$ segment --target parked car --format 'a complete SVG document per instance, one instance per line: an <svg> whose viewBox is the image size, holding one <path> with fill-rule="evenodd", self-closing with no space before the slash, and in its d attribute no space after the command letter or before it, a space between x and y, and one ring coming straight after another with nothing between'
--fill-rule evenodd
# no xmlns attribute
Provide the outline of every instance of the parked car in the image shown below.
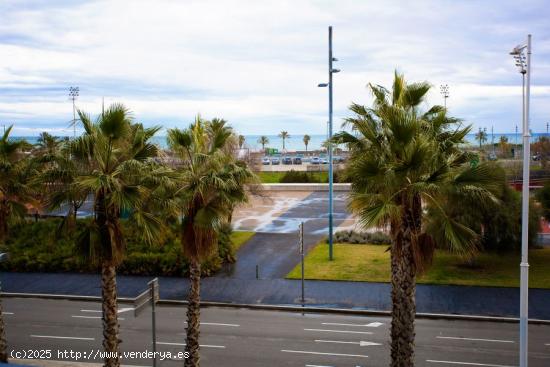
<svg viewBox="0 0 550 367"><path fill-rule="evenodd" d="M319 157L315 157L311 158L311 164L320 164L320 160Z"/></svg>
<svg viewBox="0 0 550 367"><path fill-rule="evenodd" d="M292 163L292 158L287 156L288 157L283 157L282 162L283 164L287 165L291 165Z"/></svg>
<svg viewBox="0 0 550 367"><path fill-rule="evenodd" d="M339 156L335 156L337 157L333 157L333 163L342 163L344 162L344 158Z"/></svg>
<svg viewBox="0 0 550 367"><path fill-rule="evenodd" d="M302 158L300 157L294 157L293 160L293 164L297 165L301 165L302 163Z"/></svg>
<svg viewBox="0 0 550 367"><path fill-rule="evenodd" d="M326 158L321 158L320 161L321 164L328 164L328 159Z"/></svg>
<svg viewBox="0 0 550 367"><path fill-rule="evenodd" d="M275 157L271 159L272 166L273 165L279 165L280 163L280 159L277 157Z"/></svg>
<svg viewBox="0 0 550 367"><path fill-rule="evenodd" d="M497 159L497 158L496 154L491 152L488 156L488 159L491 161L496 161Z"/></svg>
<svg viewBox="0 0 550 367"><path fill-rule="evenodd" d="M269 158L268 157L264 157L262 160L262 164L265 165L269 165L271 162Z"/></svg>

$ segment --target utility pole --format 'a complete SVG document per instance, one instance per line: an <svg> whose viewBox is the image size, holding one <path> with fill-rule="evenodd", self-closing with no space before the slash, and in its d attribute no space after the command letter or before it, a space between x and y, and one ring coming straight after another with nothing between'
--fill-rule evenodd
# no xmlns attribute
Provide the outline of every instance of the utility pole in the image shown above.
<svg viewBox="0 0 550 367"><path fill-rule="evenodd" d="M70 87L69 90L69 96L72 101L73 107L73 138L76 138L76 116L75 101L79 95L79 88L78 86L76 87Z"/></svg>

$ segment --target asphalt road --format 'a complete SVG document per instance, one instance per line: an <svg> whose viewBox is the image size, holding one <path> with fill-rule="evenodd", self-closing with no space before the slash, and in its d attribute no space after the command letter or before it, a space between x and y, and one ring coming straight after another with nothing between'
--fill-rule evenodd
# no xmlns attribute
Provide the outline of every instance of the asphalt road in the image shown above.
<svg viewBox="0 0 550 367"><path fill-rule="evenodd" d="M207 308L202 310L201 339L202 366L256 366L348 367L389 366L389 319L384 317L367 317L321 314L302 315L298 313L222 308ZM58 351L67 351L93 353L101 347L101 323L100 304L93 302L11 298L3 300L9 349L18 351L33 349L52 350L52 359L72 360L59 355ZM518 325L506 323L436 320L417 319L416 366L475 366L504 367L518 365ZM175 353L184 351L185 307L159 306L157 316L157 351ZM127 304L120 305L122 352L151 350L150 313L146 312L135 319ZM530 330L530 367L550 366L550 325L531 325ZM123 362L130 365L151 365L150 361L142 359L128 359ZM157 366L182 366L182 361L163 360Z"/></svg>

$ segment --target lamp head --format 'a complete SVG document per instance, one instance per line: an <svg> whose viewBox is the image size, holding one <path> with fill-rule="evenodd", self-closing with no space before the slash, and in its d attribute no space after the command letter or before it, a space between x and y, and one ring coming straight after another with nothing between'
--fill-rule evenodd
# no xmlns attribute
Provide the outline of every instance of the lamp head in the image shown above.
<svg viewBox="0 0 550 367"><path fill-rule="evenodd" d="M320 83L319 82L318 87L328 87L328 83Z"/></svg>

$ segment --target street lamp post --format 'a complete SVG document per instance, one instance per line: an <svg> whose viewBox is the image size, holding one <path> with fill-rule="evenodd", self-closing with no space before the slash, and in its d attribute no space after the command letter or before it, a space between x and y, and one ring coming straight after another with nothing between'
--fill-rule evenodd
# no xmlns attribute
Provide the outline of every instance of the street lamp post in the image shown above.
<svg viewBox="0 0 550 367"><path fill-rule="evenodd" d="M329 167L329 207L328 211L329 217L329 234L328 238L329 242L329 260L333 261L333 149L332 145L333 125L333 73L337 73L341 70L333 68L333 62L338 61L338 59L332 56L332 26L329 26L328 31L329 31L328 38L329 43L328 62L328 72L329 82L319 84L318 87L328 87L329 91L329 136L328 145Z"/></svg>
<svg viewBox="0 0 550 367"><path fill-rule="evenodd" d="M69 90L69 96L72 101L73 107L73 129L74 139L76 136L76 116L75 101L76 99L79 95L79 87L70 87Z"/></svg>
<svg viewBox="0 0 550 367"><path fill-rule="evenodd" d="M528 259L528 229L529 207L529 181L530 159L530 141L529 118L530 83L531 71L531 36L529 33L526 44L516 46L510 53L514 58L522 76L523 85L523 174L522 197L522 251L520 267L521 272L520 279L520 367L528 367L528 272L529 268ZM527 56L523 55L526 49Z"/></svg>
<svg viewBox="0 0 550 367"><path fill-rule="evenodd" d="M446 102L448 97L449 99L449 88L448 84L443 84L445 85L440 85L440 92L444 99L444 106L446 110Z"/></svg>

